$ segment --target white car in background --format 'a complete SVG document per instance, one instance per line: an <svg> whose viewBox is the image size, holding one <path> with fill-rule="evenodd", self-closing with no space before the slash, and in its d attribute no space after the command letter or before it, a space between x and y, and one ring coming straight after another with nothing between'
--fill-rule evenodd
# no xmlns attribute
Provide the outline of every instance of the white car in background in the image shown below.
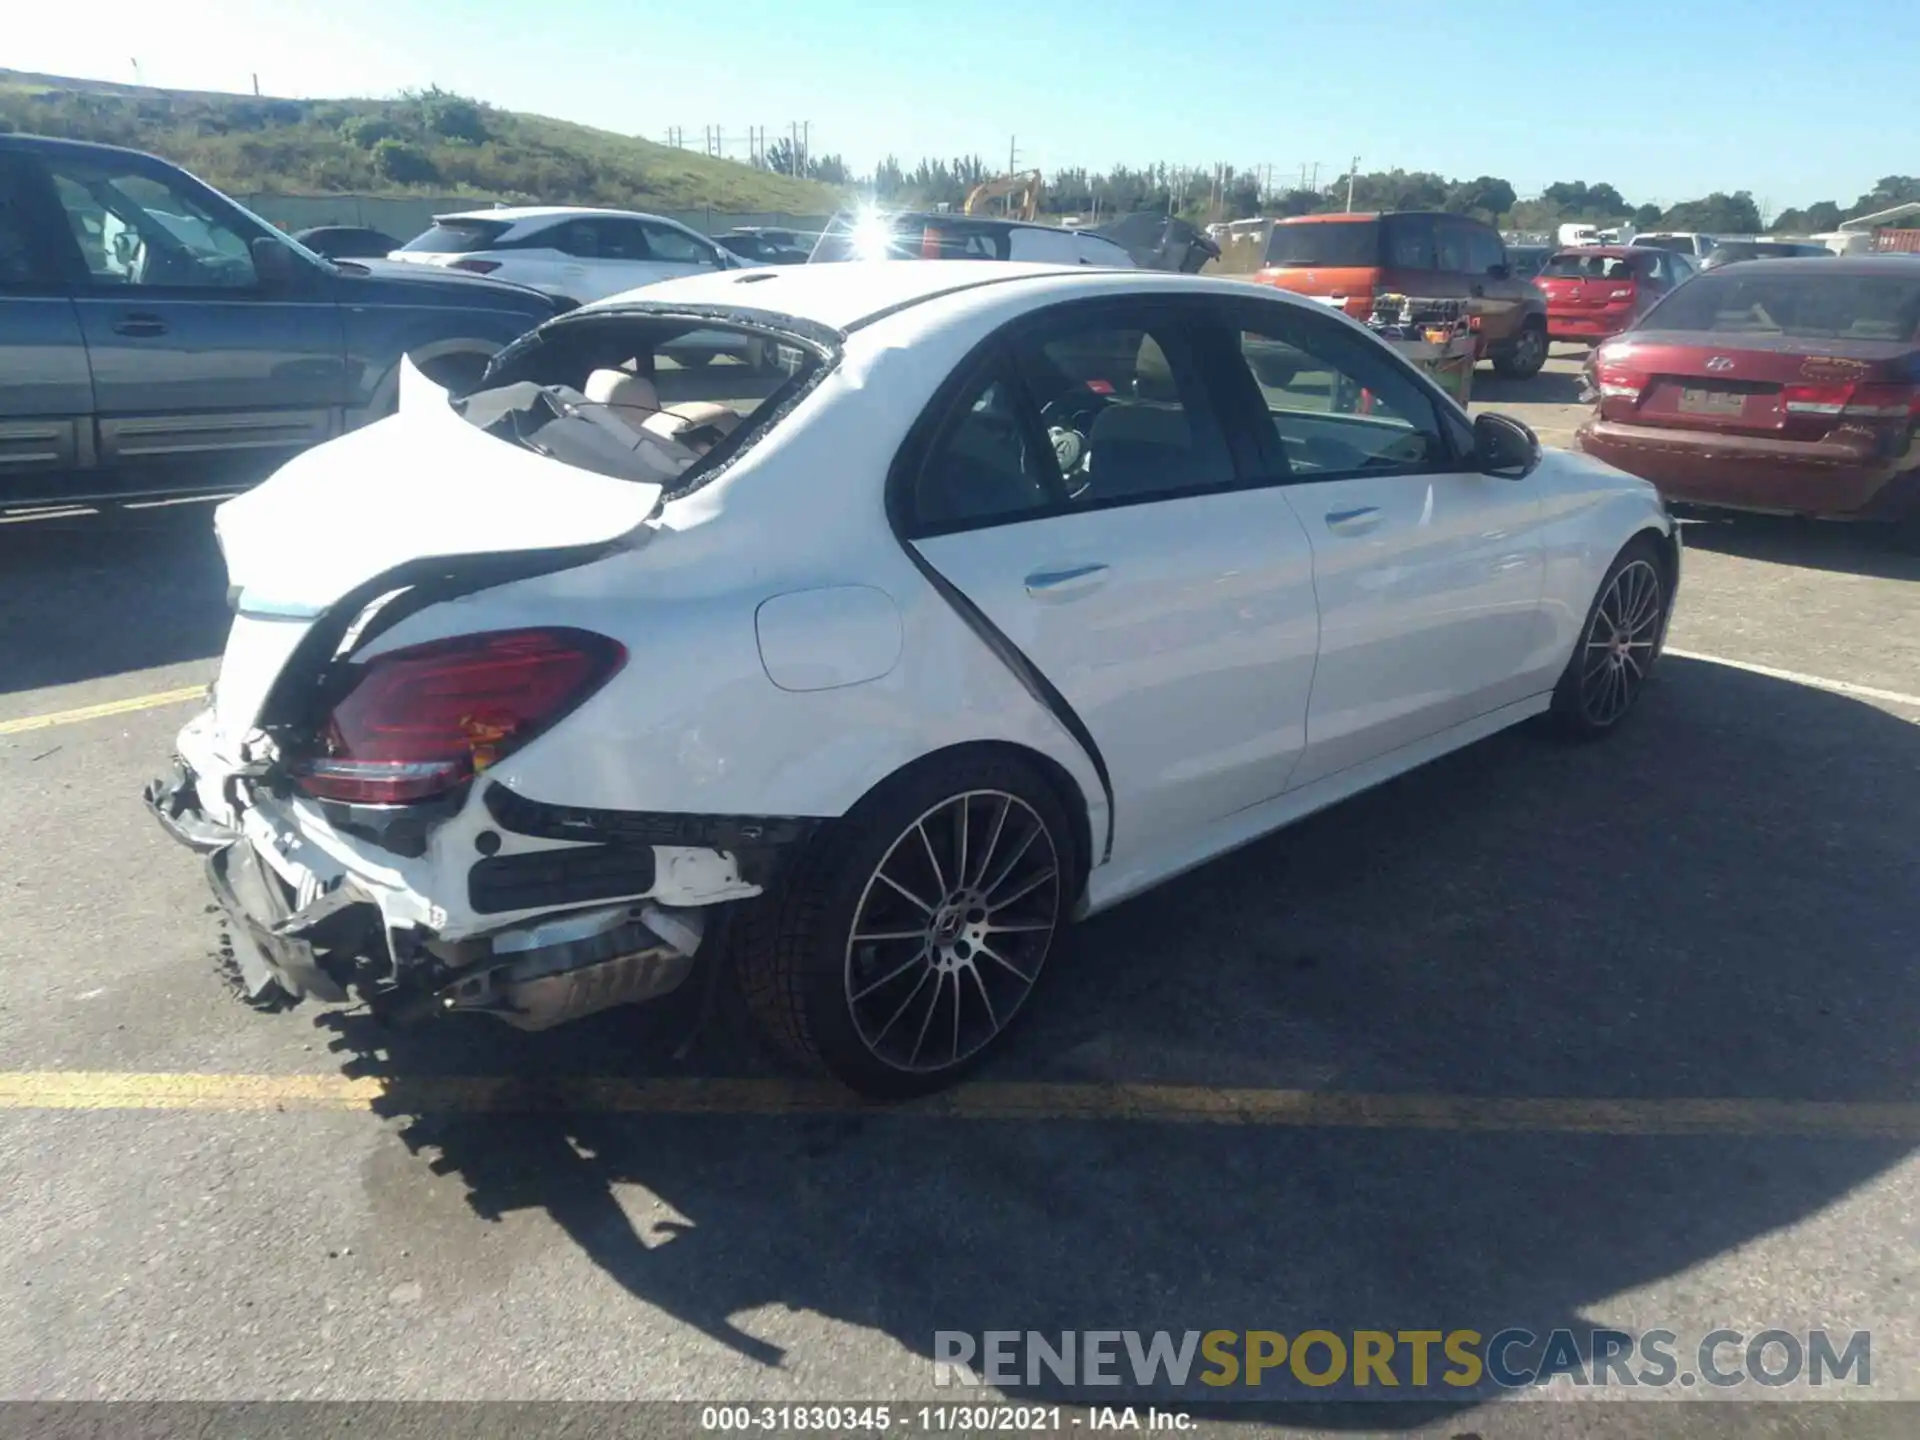
<svg viewBox="0 0 1920 1440"><path fill-rule="evenodd" d="M388 1015L482 1012L531 1030L675 990L700 962L735 966L750 1004L792 1055L871 1095L907 1095L948 1083L988 1050L1025 1005L1062 927L1348 796L1536 715L1583 739L1611 734L1632 710L1664 639L1680 565L1680 539L1653 486L1579 454L1544 450L1518 421L1466 412L1362 326L1311 301L1240 282L1161 272L937 261L776 267L667 283L553 319L500 354L485 388L456 401L409 368L397 417L318 447L215 515L237 610L210 707L179 733L174 768L147 791L162 826L207 856L246 994L259 1002L360 995ZM696 395L715 375L659 363L690 325L774 341L799 361L765 398L719 405Z"/></svg>
<svg viewBox="0 0 1920 1440"><path fill-rule="evenodd" d="M752 264L677 221L643 213L568 207L511 207L435 216L434 226L393 252L389 258L450 268L522 285L582 305L661 281L707 272L748 268Z"/></svg>
<svg viewBox="0 0 1920 1440"><path fill-rule="evenodd" d="M677 221L643 213L572 207L509 207L436 216L433 227L390 254L388 259L433 265L520 284L577 307L663 281L704 273L759 268L764 262L741 257ZM711 331L689 332L671 354L676 363L698 366L726 354L761 374L777 363L772 346Z"/></svg>

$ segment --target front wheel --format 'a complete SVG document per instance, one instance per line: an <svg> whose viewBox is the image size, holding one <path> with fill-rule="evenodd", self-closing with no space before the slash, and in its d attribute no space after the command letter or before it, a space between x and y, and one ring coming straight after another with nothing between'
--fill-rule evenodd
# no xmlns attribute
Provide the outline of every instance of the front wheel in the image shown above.
<svg viewBox="0 0 1920 1440"><path fill-rule="evenodd" d="M1494 358L1493 364L1496 373L1504 378L1517 379L1530 379L1542 369L1548 356L1549 342L1544 327L1530 323L1523 328L1508 351Z"/></svg>
<svg viewBox="0 0 1920 1440"><path fill-rule="evenodd" d="M1557 729L1573 739L1597 739L1614 732L1632 711L1659 655L1670 602L1667 571L1655 542L1642 536L1623 549L1603 579L1569 663L1556 687L1550 712Z"/></svg>
<svg viewBox="0 0 1920 1440"><path fill-rule="evenodd" d="M997 756L939 761L888 783L816 838L777 894L763 898L743 929L739 962L748 1004L771 1037L797 1059L874 1098L905 1098L949 1085L986 1055L1023 1008L1038 981L1069 903L1073 844L1064 809L1050 787L1017 760Z"/></svg>

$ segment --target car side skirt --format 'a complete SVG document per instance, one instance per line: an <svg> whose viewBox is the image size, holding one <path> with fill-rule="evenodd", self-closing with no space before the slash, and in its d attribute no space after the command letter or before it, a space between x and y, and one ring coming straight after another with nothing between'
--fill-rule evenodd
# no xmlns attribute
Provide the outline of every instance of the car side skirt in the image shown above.
<svg viewBox="0 0 1920 1440"><path fill-rule="evenodd" d="M1097 913L1325 808L1546 711L1551 703L1551 691L1543 691L1486 713L1388 753L1311 782L1229 816L1202 831L1179 838L1178 843L1144 856L1125 866L1109 865L1095 868L1089 879L1086 915Z"/></svg>

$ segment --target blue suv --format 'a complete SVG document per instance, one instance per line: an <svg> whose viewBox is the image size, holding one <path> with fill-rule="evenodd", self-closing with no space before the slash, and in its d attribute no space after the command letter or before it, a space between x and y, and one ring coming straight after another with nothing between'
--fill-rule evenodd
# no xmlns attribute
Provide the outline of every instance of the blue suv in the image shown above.
<svg viewBox="0 0 1920 1440"><path fill-rule="evenodd" d="M497 350L564 307L538 292L455 272L384 261L330 260L311 252L178 167L148 155L104 145L0 134L0 507L217 489L255 479L280 458L392 411L403 353L443 386L470 386Z"/></svg>

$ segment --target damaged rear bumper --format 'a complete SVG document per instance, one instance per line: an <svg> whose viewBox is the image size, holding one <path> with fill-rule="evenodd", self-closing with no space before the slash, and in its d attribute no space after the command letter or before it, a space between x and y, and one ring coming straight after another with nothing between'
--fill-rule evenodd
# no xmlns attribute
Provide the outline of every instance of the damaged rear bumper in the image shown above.
<svg viewBox="0 0 1920 1440"><path fill-rule="evenodd" d="M321 965L321 951L308 936L317 922L369 901L341 887L296 912L278 878L265 864L242 830L210 818L202 808L193 771L177 759L170 772L147 785L143 799L159 824L172 838L203 856L209 887L229 923L229 937L246 999L257 1003L273 997L276 987L287 995L340 1003L348 998L345 986Z"/></svg>
<svg viewBox="0 0 1920 1440"><path fill-rule="evenodd" d="M337 1003L350 998L349 989L397 1019L458 1010L484 1011L520 1028L542 1029L615 1005L637 1003L678 989L696 964L711 907L758 895L779 851L805 836L808 822L728 822L737 851L690 844L708 836L696 817L628 816L532 805L493 785L433 825L416 855L382 849L345 817L273 791L206 752L206 727L190 724L180 735L181 759L145 789L145 801L163 831L204 858L210 889L225 915L243 991L255 1004L284 995Z"/></svg>

